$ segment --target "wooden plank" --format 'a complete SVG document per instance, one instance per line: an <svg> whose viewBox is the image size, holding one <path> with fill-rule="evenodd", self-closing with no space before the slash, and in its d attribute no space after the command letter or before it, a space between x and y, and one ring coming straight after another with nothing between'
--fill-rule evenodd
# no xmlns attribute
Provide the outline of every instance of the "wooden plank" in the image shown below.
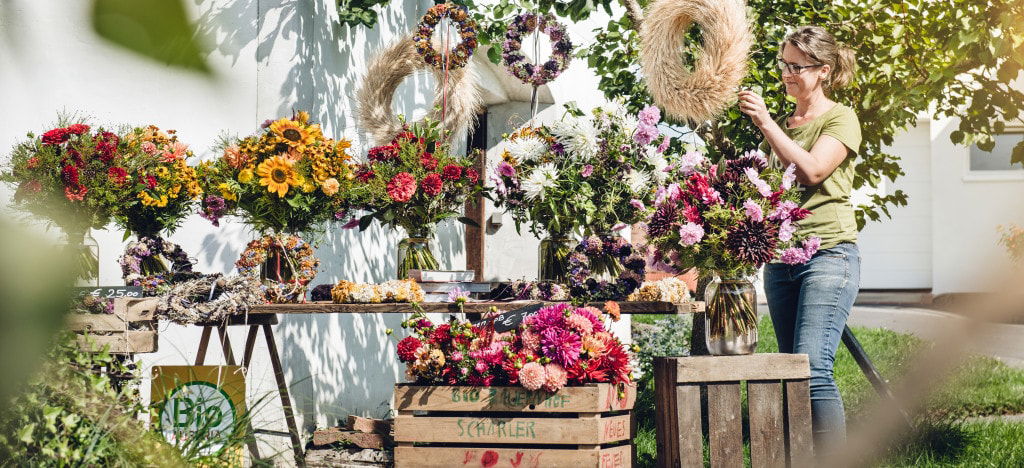
<svg viewBox="0 0 1024 468"><path fill-rule="evenodd" d="M124 332L128 330L128 323L121 316L110 314L69 314L66 321L69 329L73 331L114 332Z"/></svg>
<svg viewBox="0 0 1024 468"><path fill-rule="evenodd" d="M224 320L212 322L201 322L194 324L198 326L212 326L214 327L224 325L232 326L247 325L275 325L279 323L278 318L276 314L258 314L248 313L250 314L241 313L227 316Z"/></svg>
<svg viewBox="0 0 1024 468"><path fill-rule="evenodd" d="M680 429L676 420L677 404L675 389L676 385L676 378L675 374L677 366L674 358L662 357L654 357L655 402L656 448L658 467L676 467L680 466L679 452L678 448L680 433Z"/></svg>
<svg viewBox="0 0 1024 468"><path fill-rule="evenodd" d="M367 314L412 313L416 310L411 303L345 304L336 304L328 302L309 302L300 304L269 304L253 306L248 316L267 314L352 314L363 313ZM694 302L681 305L665 302L634 302L624 301L618 303L623 314L675 314L687 308L691 311L703 308L703 303ZM493 307L501 311L508 311L538 303L536 301L484 301L480 302L467 302L462 310L467 313L486 313ZM448 303L422 303L418 305L426 313L454 313L459 311L458 306ZM591 303L596 307L603 307L603 303Z"/></svg>
<svg viewBox="0 0 1024 468"><path fill-rule="evenodd" d="M522 444L591 444L628 439L629 415L595 419L557 418L444 416L444 417L398 415L395 420L394 437L397 442L442 442Z"/></svg>
<svg viewBox="0 0 1024 468"><path fill-rule="evenodd" d="M380 434L360 432L358 431L347 431L336 428L328 428L314 431L312 441L313 446L324 446L339 443L348 443L364 449L382 449L385 442L384 436Z"/></svg>
<svg viewBox="0 0 1024 468"><path fill-rule="evenodd" d="M636 385L626 385L621 399L615 385L603 383L575 387L565 387L556 393L551 393L540 391L533 392L520 387L425 386L405 384L396 384L395 389L395 404L397 409L404 410L437 411L506 411L529 412L602 412L632 409L636 399Z"/></svg>
<svg viewBox="0 0 1024 468"><path fill-rule="evenodd" d="M160 300L154 296L149 298L134 299L125 299L123 298L115 300L115 311L124 310L123 315L129 322L155 320L155 314L156 308ZM125 304L119 307L119 302Z"/></svg>
<svg viewBox="0 0 1024 468"><path fill-rule="evenodd" d="M782 387L780 381L747 381L750 442L750 456L752 468L767 467L777 467L786 466L784 416Z"/></svg>
<svg viewBox="0 0 1024 468"><path fill-rule="evenodd" d="M808 355L801 354L763 353L737 356L698 356L678 358L677 381L683 383L733 382L747 380L781 380L810 378Z"/></svg>
<svg viewBox="0 0 1024 468"><path fill-rule="evenodd" d="M680 384L675 387L677 409L675 416L678 435L674 445L676 449L676 456L680 462L679 466L687 467L696 466L703 466L703 441L702 414L700 390L700 384Z"/></svg>
<svg viewBox="0 0 1024 468"><path fill-rule="evenodd" d="M799 380L787 381L783 383L785 390L787 436L790 462L792 466L812 466L813 444L811 421L811 410L809 392L809 379L801 379Z"/></svg>
<svg viewBox="0 0 1024 468"><path fill-rule="evenodd" d="M209 342L213 327L209 326L203 326L200 340L194 365L199 366L204 364Z"/></svg>
<svg viewBox="0 0 1024 468"><path fill-rule="evenodd" d="M453 466L507 468L565 467L624 468L632 466L629 456L629 444L597 450L547 449L531 449L484 447L407 447L400 446L395 448L395 467L449 468Z"/></svg>
<svg viewBox="0 0 1024 468"><path fill-rule="evenodd" d="M105 346L109 346L110 353L148 353L157 351L158 347L157 333L153 330L133 330L126 333L120 333L112 335L85 335L77 337L77 342L79 347L84 350L91 351L99 351Z"/></svg>
<svg viewBox="0 0 1024 468"><path fill-rule="evenodd" d="M384 435L390 435L392 427L392 422L388 420L366 418L350 415L347 419L347 428L353 431L367 433L372 433Z"/></svg>
<svg viewBox="0 0 1024 468"><path fill-rule="evenodd" d="M738 382L708 384L708 411L710 464L712 468L719 467L732 467L743 466L744 462L740 387Z"/></svg>

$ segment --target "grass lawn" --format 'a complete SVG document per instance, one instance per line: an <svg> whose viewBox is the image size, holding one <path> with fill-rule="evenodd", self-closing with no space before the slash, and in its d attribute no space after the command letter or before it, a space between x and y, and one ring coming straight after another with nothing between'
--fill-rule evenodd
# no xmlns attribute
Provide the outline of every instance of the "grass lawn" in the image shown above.
<svg viewBox="0 0 1024 468"><path fill-rule="evenodd" d="M956 422L963 417L1024 413L1024 370L1011 368L993 358L975 356L962 365L958 374L931 397L927 408L931 419L941 421L890 456L885 466L1024 466L1024 424L999 422ZM882 375L888 378L900 375L902 368L913 359L916 352L932 344L911 336L882 329L853 328L855 334ZM845 404L850 425L856 424L859 411L877 396L846 348L840 345L835 364L835 376ZM645 378L642 382L636 410L640 425L636 442L641 466L654 466L655 446L654 434L653 381ZM777 343L769 317L761 319L758 352L777 352ZM659 316L634 316L633 321L652 324Z"/></svg>

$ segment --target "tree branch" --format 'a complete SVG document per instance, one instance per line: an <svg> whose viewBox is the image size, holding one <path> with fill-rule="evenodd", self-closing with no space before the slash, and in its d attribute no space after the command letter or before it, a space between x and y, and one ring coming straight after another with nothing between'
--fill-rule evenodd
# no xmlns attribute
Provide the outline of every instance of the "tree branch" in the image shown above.
<svg viewBox="0 0 1024 468"><path fill-rule="evenodd" d="M637 0L620 0L620 2L626 9L627 15L630 19L633 25L633 29L639 32L641 23L643 16L643 9L639 4Z"/></svg>

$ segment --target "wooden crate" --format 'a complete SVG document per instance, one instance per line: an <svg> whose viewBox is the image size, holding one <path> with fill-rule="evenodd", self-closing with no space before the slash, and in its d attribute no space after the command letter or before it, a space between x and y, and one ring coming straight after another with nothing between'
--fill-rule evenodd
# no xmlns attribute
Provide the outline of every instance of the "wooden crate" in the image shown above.
<svg viewBox="0 0 1024 468"><path fill-rule="evenodd" d="M625 386L621 395L613 384L590 384L578 387L566 387L556 393L532 392L520 387L462 387L398 384L395 388L395 403L398 414L394 423L395 461L397 467L439 467L462 466L505 467L632 467L633 422L630 414L636 398L636 385Z"/></svg>
<svg viewBox="0 0 1024 468"><path fill-rule="evenodd" d="M158 348L157 321L154 315L156 298L131 299L118 297L115 301L113 314L72 314L68 316L67 322L69 329L81 335L78 340L79 346L90 351L98 351L108 345L111 353L120 354L146 353L155 352Z"/></svg>
<svg viewBox="0 0 1024 468"><path fill-rule="evenodd" d="M657 451L658 467L703 466L703 440L708 439L711 467L744 466L741 385L745 381L747 389L751 467L811 466L812 442L809 390L809 361L805 354L754 354L742 356L705 356L670 358L655 358L654 369L656 399ZM703 432L702 420L707 421L708 432Z"/></svg>

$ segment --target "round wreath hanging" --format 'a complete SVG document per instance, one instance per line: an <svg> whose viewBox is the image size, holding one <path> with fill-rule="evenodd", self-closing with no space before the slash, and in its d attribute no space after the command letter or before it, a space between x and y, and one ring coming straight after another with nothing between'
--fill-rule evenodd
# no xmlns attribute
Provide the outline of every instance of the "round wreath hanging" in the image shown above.
<svg viewBox="0 0 1024 468"><path fill-rule="evenodd" d="M589 236L583 239L570 255L568 261L570 291L573 298L586 298L590 300L619 300L625 298L642 284L646 270L646 260L642 254L634 251L631 244L621 237L606 236ZM614 282L591 278L591 264L595 258L615 258L625 268Z"/></svg>
<svg viewBox="0 0 1024 468"><path fill-rule="evenodd" d="M571 57L573 46L567 35L565 26L557 22L553 16L530 13L525 13L515 17L507 29L502 47L502 59L509 73L525 83L537 86L541 86L556 78L568 67ZM523 36L535 30L547 34L552 43L552 50L549 60L539 66L529 62L521 51Z"/></svg>
<svg viewBox="0 0 1024 468"><path fill-rule="evenodd" d="M241 276L259 277L261 266L266 262L272 249L276 249L284 254L277 257L291 272L291 279L284 281L265 280L263 287L267 301L273 303L281 303L298 302L304 298L307 284L316 276L320 261L314 256L312 247L298 236L292 235L282 237L269 235L254 240L249 243L236 262L236 267ZM282 264L269 266L276 269L280 278Z"/></svg>
<svg viewBox="0 0 1024 468"><path fill-rule="evenodd" d="M746 65L753 40L744 4L741 0L657 0L650 5L641 25L640 36L641 40L640 61L648 88L656 105L674 118L699 122L713 118L725 109L735 98L737 88L746 74ZM692 23L696 23L702 28L704 47L693 65L692 72L686 70L680 58L679 45L683 43Z"/></svg>
<svg viewBox="0 0 1024 468"><path fill-rule="evenodd" d="M427 64L439 69L447 68L449 70L459 69L465 66L477 46L476 22L471 19L465 6L460 6L449 3L444 3L432 6L422 18L413 37L413 41L418 52ZM459 29L460 42L446 54L439 53L433 46L432 39L436 26L445 16Z"/></svg>
<svg viewBox="0 0 1024 468"><path fill-rule="evenodd" d="M147 296L155 293L158 287L168 282L173 276L185 273L191 273L194 265L187 255L180 246L158 237L142 237L136 241L129 243L119 261L122 271L122 276L126 284L142 287ZM159 255L171 262L170 271L151 275L143 275L143 264L148 261L159 261Z"/></svg>
<svg viewBox="0 0 1024 468"><path fill-rule="evenodd" d="M397 117L392 109L392 102L395 91L405 78L417 71L429 67L420 56L411 40L407 38L395 43L374 58L357 93L357 113L360 127L368 130L374 145L385 145L403 130L403 124ZM456 133L467 127L475 118L482 105L481 97L477 85L477 77L471 67L449 70L447 74L439 70L434 70L437 86L429 119L441 121L444 128Z"/></svg>
<svg viewBox="0 0 1024 468"><path fill-rule="evenodd" d="M174 285L168 293L160 297L155 311L156 315L180 324L211 323L221 321L230 315L245 313L251 306L265 302L265 294L258 280L250 276L242 276L226 277L218 274L192 280Z"/></svg>

